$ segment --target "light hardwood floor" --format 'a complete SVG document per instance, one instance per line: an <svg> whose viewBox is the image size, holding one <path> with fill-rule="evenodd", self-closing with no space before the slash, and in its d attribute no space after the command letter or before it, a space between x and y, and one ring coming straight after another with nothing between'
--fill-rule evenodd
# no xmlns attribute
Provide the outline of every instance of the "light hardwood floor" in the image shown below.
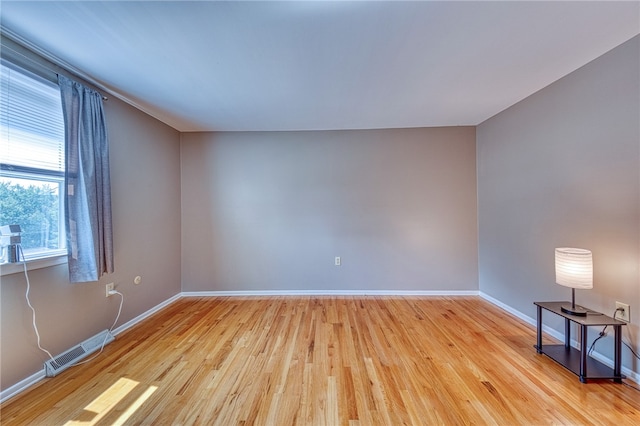
<svg viewBox="0 0 640 426"><path fill-rule="evenodd" d="M640 425L640 392L606 380L582 385L577 377L534 350L535 328L477 297L236 297L232 298L183 298L120 336L95 360L46 380L1 406L1 425L110 425L115 424L204 425L399 425L403 424L430 425L495 424L502 425L589 424Z"/></svg>

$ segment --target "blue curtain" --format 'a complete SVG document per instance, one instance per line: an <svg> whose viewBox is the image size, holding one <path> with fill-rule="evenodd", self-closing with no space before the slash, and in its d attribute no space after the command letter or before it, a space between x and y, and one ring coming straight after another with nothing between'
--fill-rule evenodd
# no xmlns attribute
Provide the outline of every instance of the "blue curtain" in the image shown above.
<svg viewBox="0 0 640 426"><path fill-rule="evenodd" d="M101 94L59 74L58 81L61 93L65 130L65 213L69 276L71 282L81 282L96 281L104 274L113 272L113 247L108 138Z"/></svg>

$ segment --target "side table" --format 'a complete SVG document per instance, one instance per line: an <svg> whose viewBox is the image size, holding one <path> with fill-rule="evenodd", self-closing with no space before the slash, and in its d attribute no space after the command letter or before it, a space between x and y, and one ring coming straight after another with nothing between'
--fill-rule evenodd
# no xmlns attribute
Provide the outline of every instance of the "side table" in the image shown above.
<svg viewBox="0 0 640 426"><path fill-rule="evenodd" d="M620 384L625 376L621 374L621 329L626 323L597 312L591 311L585 316L578 316L562 312L561 306L570 304L570 302L534 302L537 308L537 340L536 349L539 354L544 354L579 376L581 383L587 383L588 379L612 379ZM614 330L614 368L612 369L588 355L587 350L587 329L592 326L612 326ZM565 340L564 345L542 345L542 315L543 309L565 318ZM571 322L578 324L580 336L580 350L573 348L570 344L570 326Z"/></svg>

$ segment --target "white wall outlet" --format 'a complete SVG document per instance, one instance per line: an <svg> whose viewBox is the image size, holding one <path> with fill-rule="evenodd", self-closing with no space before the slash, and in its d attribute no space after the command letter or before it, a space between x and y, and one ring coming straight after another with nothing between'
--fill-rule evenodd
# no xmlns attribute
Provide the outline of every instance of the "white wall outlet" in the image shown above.
<svg viewBox="0 0 640 426"><path fill-rule="evenodd" d="M341 257L337 256L335 258L335 263L334 261L335 266L341 266Z"/></svg>
<svg viewBox="0 0 640 426"><path fill-rule="evenodd" d="M615 319L629 323L630 321L630 306L627 304L619 302L616 302L616 312Z"/></svg>
<svg viewBox="0 0 640 426"><path fill-rule="evenodd" d="M114 291L115 287L114 283L110 283L106 284L106 297L110 297L111 296L110 292L113 291Z"/></svg>

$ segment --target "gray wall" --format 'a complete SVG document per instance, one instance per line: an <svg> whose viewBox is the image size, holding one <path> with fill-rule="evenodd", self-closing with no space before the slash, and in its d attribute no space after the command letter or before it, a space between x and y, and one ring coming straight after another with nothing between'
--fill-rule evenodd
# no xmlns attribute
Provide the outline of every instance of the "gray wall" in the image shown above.
<svg viewBox="0 0 640 426"><path fill-rule="evenodd" d="M430 291L477 290L477 250L475 132L473 127L351 131L217 133L183 134L181 146L182 176L182 291L344 290ZM342 256L343 266L334 266L334 256Z"/></svg>
<svg viewBox="0 0 640 426"><path fill-rule="evenodd" d="M524 313L534 317L533 301L566 299L570 290L554 284L553 249L558 246L587 247L595 252L595 289L577 292L579 301L599 311L612 312L616 300L632 304L631 341L640 341L640 215L639 44L638 37L486 122L476 130L472 127L393 130L249 133L196 133L183 135L112 97L106 104L110 132L116 272L96 283L69 285L65 265L31 271L32 300L37 310L43 345L56 354L109 326L117 311L118 297L104 298L104 283L114 282L126 298L120 325L182 291L336 290L427 291L479 290ZM41 369L45 357L36 347L29 311L24 300L25 281L21 274L3 276L0 291L0 386L3 390ZM624 349L624 364L640 371ZM343 267L333 267L333 256L343 257ZM144 278L140 287L131 283L137 274ZM597 348L610 356L608 341Z"/></svg>
<svg viewBox="0 0 640 426"><path fill-rule="evenodd" d="M479 222L479 286L481 291L530 316L535 317L533 301L570 299L570 289L555 284L554 248L563 246L587 248L594 252L594 289L577 291L577 302L612 316L616 300L631 304L632 322L624 339L637 343L640 339L640 271L640 108L639 37L633 39L480 125L477 129ZM623 360L626 365L640 371L628 350L623 349ZM611 341L597 345L597 349L610 356Z"/></svg>
<svg viewBox="0 0 640 426"><path fill-rule="evenodd" d="M65 350L104 329L110 327L117 313L119 296L105 298L105 283L115 282L117 289L126 296L119 326L180 292L180 193L179 132L112 97L105 104L109 130L116 273L104 276L99 282L80 284L69 284L66 264L29 272L32 302L37 311L37 319L43 346L55 355ZM3 275L0 287L1 316L0 341L1 354L0 387L4 389L41 370L47 356L37 349L36 338L31 325L31 314L24 297L26 282L23 274ZM143 277L142 285L134 286L133 280L137 274Z"/></svg>

